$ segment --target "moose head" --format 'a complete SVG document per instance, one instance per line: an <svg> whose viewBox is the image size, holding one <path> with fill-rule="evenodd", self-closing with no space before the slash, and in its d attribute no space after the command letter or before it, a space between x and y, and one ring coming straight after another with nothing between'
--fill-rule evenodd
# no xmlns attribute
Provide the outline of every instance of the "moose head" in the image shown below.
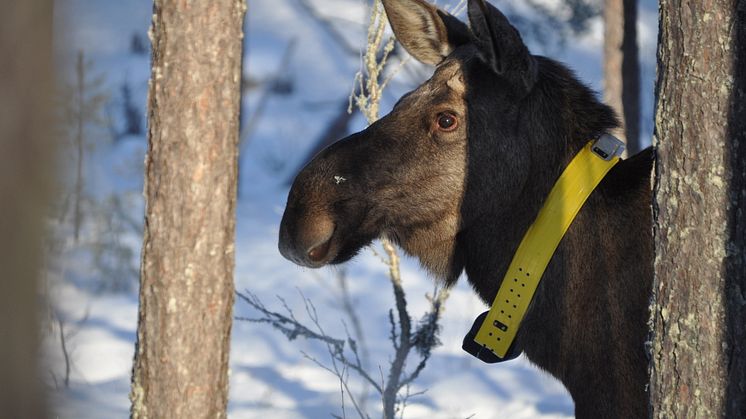
<svg viewBox="0 0 746 419"><path fill-rule="evenodd" d="M387 0L383 3L394 32L401 44L417 60L436 67L433 76L416 89L401 98L391 112L364 130L334 144L315 157L298 175L291 189L280 229L280 251L287 258L302 266L315 267L345 262L374 239L384 235L395 241L407 252L417 257L436 277L452 283L464 268L457 246L457 235L481 217L501 214L513 206L538 165L549 164L536 159L556 160L561 157L557 142L553 145L538 144L551 129L562 138L567 134L559 127L538 121L546 111L545 96L534 91L550 83L541 72L541 67L551 67L550 61L531 55L517 31L500 11L482 0L470 0L468 6L469 26L423 0ZM581 136L616 123L610 113L595 127L582 127Z"/></svg>

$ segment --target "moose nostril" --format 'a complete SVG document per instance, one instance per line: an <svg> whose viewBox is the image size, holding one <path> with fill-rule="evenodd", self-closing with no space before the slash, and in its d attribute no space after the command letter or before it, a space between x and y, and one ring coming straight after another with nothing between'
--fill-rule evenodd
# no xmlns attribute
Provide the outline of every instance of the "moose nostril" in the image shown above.
<svg viewBox="0 0 746 419"><path fill-rule="evenodd" d="M325 258L328 253L330 246L331 240L329 239L322 243L311 248L308 252L308 258L312 261L317 263L321 261Z"/></svg>

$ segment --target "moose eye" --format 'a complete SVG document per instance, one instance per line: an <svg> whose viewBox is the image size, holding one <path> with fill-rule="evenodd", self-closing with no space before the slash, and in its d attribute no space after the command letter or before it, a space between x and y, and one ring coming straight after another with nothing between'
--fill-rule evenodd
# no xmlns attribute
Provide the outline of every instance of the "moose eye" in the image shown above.
<svg viewBox="0 0 746 419"><path fill-rule="evenodd" d="M443 131L450 131L454 130L457 126L457 120L456 116L450 113L444 112L437 115L437 124L439 129Z"/></svg>

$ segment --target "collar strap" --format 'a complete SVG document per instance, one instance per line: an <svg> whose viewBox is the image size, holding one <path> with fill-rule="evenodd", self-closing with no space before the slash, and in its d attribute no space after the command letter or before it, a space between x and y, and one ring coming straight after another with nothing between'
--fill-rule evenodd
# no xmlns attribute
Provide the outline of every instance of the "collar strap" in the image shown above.
<svg viewBox="0 0 746 419"><path fill-rule="evenodd" d="M554 185L537 217L524 236L503 279L494 301L489 311L478 318L464 342L464 349L471 354L487 362L493 362L516 356L513 343L518 330L545 270L565 233L587 199L613 166L618 162L625 147L623 142L608 134L604 134L598 140L589 142L572 160ZM474 335L478 323L482 323Z"/></svg>

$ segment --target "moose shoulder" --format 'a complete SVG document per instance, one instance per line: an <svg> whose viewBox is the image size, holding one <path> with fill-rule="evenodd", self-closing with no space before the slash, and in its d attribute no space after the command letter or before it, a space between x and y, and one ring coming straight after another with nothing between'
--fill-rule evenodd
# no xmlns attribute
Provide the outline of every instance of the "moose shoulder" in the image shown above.
<svg viewBox="0 0 746 419"><path fill-rule="evenodd" d="M292 185L280 230L280 252L299 265L315 267L346 262L374 239L384 235L396 241L407 252L419 258L425 268L450 286L463 272L484 302L491 303L522 237L536 217L549 192L564 168L587 142L618 126L614 112L559 62L530 54L517 31L500 11L482 0L468 0L469 26L422 0L384 0L385 9L397 38L414 58L437 67L431 79L403 97L389 114L360 132L338 142L320 153L301 172ZM572 394L578 418L638 418L647 416L647 361L644 344L647 333L647 305L652 276L650 181L652 153L649 149L615 166L585 203L549 263L515 340L530 360L560 379Z"/></svg>

